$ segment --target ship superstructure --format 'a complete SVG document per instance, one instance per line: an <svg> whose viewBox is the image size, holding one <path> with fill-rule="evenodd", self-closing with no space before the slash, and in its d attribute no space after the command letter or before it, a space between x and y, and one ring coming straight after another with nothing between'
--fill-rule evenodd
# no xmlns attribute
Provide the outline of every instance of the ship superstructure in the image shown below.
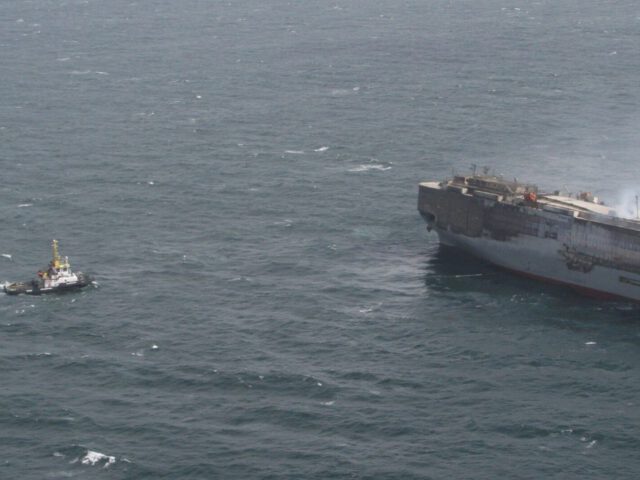
<svg viewBox="0 0 640 480"><path fill-rule="evenodd" d="M463 249L498 266L536 278L567 284L589 293L605 297L622 297L640 301L640 220L619 218L615 211L605 206L589 193L582 193L576 198L555 193L540 193L536 185L504 180L498 176L473 174L468 176L456 176L444 182L424 182L419 185L418 209L427 223L427 230L436 230L441 243Z"/></svg>

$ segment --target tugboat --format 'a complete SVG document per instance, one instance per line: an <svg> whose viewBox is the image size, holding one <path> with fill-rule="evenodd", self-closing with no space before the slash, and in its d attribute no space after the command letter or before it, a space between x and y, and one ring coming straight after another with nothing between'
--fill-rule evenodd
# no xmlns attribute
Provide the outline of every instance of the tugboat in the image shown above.
<svg viewBox="0 0 640 480"><path fill-rule="evenodd" d="M81 272L74 273L71 269L68 257L61 257L59 253L57 240L54 239L52 243L53 257L49 265L46 269L41 270L37 272L38 277L30 281L9 283L4 283L4 293L11 295L25 294L36 295L60 292L79 289L88 285L91 283L91 278Z"/></svg>

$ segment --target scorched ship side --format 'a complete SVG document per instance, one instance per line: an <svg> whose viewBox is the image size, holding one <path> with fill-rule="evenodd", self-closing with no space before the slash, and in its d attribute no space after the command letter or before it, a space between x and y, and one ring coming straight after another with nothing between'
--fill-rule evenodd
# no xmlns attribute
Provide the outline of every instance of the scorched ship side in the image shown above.
<svg viewBox="0 0 640 480"><path fill-rule="evenodd" d="M535 185L509 182L493 176L458 176L444 182L424 182L419 185L418 209L427 223L427 229L436 231L442 244L460 248L496 265L531 277L569 285L588 293L607 298L621 297L640 301L640 221L618 218L612 210L601 204L588 193L576 198L552 194L541 194Z"/></svg>

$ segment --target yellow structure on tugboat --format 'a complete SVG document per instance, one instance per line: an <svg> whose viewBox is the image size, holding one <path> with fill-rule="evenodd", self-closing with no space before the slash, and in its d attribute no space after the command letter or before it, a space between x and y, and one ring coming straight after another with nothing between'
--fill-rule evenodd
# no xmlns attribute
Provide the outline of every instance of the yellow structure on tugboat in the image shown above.
<svg viewBox="0 0 640 480"><path fill-rule="evenodd" d="M52 247L53 257L51 262L51 266L57 270L64 269L69 269L70 267L68 257L65 257L63 261L59 253L58 245L58 241L54 238L52 242Z"/></svg>

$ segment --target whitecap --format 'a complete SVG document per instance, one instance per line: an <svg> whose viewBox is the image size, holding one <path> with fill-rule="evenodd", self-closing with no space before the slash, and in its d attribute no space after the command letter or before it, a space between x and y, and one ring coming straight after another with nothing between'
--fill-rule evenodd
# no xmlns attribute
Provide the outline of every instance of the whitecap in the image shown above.
<svg viewBox="0 0 640 480"><path fill-rule="evenodd" d="M2 254L1 255L1 256L10 260L12 260L12 256L13 255L4 253Z"/></svg>
<svg viewBox="0 0 640 480"><path fill-rule="evenodd" d="M246 282L250 282L253 280L249 277L241 276L237 277L235 277L228 280L228 282L237 282L241 281Z"/></svg>
<svg viewBox="0 0 640 480"><path fill-rule="evenodd" d="M379 164L372 164L368 165L362 164L358 166L348 170L351 172L362 172L372 170L384 171L389 170L393 167Z"/></svg>
<svg viewBox="0 0 640 480"><path fill-rule="evenodd" d="M70 73L73 75L86 75L92 72L90 71L92 70L85 70L81 71L77 70L74 70Z"/></svg>
<svg viewBox="0 0 640 480"><path fill-rule="evenodd" d="M70 60L70 57L63 57L61 58L57 58L57 61L61 62L65 62Z"/></svg>
<svg viewBox="0 0 640 480"><path fill-rule="evenodd" d="M322 402L322 405L327 406L331 406L335 404L335 401L334 400L330 400L332 401Z"/></svg>
<svg viewBox="0 0 640 480"><path fill-rule="evenodd" d="M596 345L596 342L594 341L589 341L584 343L586 344L584 345Z"/></svg>
<svg viewBox="0 0 640 480"><path fill-rule="evenodd" d="M116 459L114 456L110 456L103 454L99 452L88 450L86 455L81 460L82 464L87 465L95 465L96 463L104 461L105 462L104 467L105 468L114 463L115 463Z"/></svg>
<svg viewBox="0 0 640 480"><path fill-rule="evenodd" d="M22 203L24 204L20 204L19 203L18 208L22 208L34 206L33 205L32 203Z"/></svg>
<svg viewBox="0 0 640 480"><path fill-rule="evenodd" d="M285 153L290 154L296 154L301 155L305 153L304 151L300 150L285 150Z"/></svg>
<svg viewBox="0 0 640 480"><path fill-rule="evenodd" d="M313 150L316 152L324 152L328 150L330 148L327 146L323 146Z"/></svg>
<svg viewBox="0 0 640 480"><path fill-rule="evenodd" d="M364 307L359 309L359 312L364 314L372 312L375 310L376 310L383 304L381 303L377 303L369 307Z"/></svg>
<svg viewBox="0 0 640 480"><path fill-rule="evenodd" d="M291 219L285 219L281 221L272 222L274 226L278 226L291 227L291 226L293 222Z"/></svg>
<svg viewBox="0 0 640 480"><path fill-rule="evenodd" d="M153 344L151 348L152 350L156 350L159 349L158 345L154 344Z"/></svg>

